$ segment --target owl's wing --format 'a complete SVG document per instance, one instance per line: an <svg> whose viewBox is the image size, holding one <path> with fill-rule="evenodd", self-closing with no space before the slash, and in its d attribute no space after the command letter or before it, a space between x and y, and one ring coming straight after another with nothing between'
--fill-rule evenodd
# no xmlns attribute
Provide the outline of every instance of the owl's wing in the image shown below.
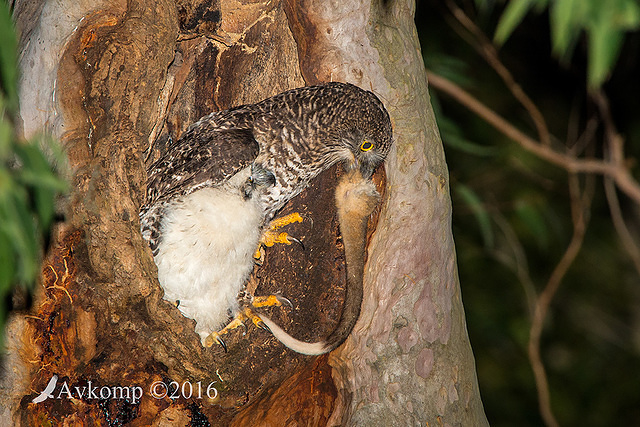
<svg viewBox="0 0 640 427"><path fill-rule="evenodd" d="M148 174L146 200L145 207L148 208L156 203L176 196L188 194L202 187L215 186L221 184L241 170L250 165L258 155L259 147L250 129L220 129L205 125L188 129L179 139L169 145L164 155L149 168Z"/></svg>

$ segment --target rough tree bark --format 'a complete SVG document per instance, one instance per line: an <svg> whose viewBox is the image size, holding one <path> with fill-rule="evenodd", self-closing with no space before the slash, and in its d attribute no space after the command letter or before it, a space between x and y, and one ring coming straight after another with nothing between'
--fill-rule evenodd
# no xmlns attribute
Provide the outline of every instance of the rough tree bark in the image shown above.
<svg viewBox="0 0 640 427"><path fill-rule="evenodd" d="M58 225L43 267L42 284L31 311L14 315L8 329L8 353L4 360L2 425L70 424L149 425L486 425L464 320L451 232L448 175L433 114L413 20L414 4L409 1L347 0L340 2L278 0L261 2L181 0L177 2L129 0L17 1L13 13L21 33L21 115L26 136L43 129L59 137L68 151L73 189L64 204L66 220ZM240 329L229 337L229 352L202 348L191 322L163 299L151 255L139 232L137 213L144 196L145 164L157 156L168 136L177 137L191 123L208 112L259 100L289 88L331 80L351 82L378 94L391 114L397 139L395 148L377 178L386 195L370 240L362 315L347 343L327 356L311 358L290 352L264 332L249 326L245 336ZM295 310L273 310L270 314L295 336L312 341L328 334L339 314L344 285L344 262L332 199L338 168L332 168L282 212L300 211L306 220L287 231L305 241L306 250L294 247L268 249L265 264L256 268L251 286L258 295L280 291L295 302ZM215 385L215 397L153 397L151 387L155 381ZM73 392L91 385L101 387L140 387L145 393L136 401L111 394L102 399ZM52 398L32 403L55 373L59 379ZM59 392L64 382L75 399Z"/></svg>

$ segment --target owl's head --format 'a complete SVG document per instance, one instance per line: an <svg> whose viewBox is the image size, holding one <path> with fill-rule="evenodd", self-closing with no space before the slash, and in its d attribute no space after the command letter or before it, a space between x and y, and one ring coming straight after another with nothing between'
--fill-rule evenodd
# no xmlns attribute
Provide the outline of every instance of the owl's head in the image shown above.
<svg viewBox="0 0 640 427"><path fill-rule="evenodd" d="M351 135L358 135L349 141L351 151L353 155L353 160L347 163L350 168L358 168L365 179L370 178L378 167L385 159L391 147L393 141L390 129L388 133L376 132L372 132L368 133L356 131Z"/></svg>
<svg viewBox="0 0 640 427"><path fill-rule="evenodd" d="M389 115L383 104L375 94L352 85L343 84L350 94L348 103L343 110L342 123L341 142L351 153L346 160L347 168L358 168L365 179L370 178L377 168L385 159L391 148L393 141L392 127Z"/></svg>
<svg viewBox="0 0 640 427"><path fill-rule="evenodd" d="M358 168L366 179L370 178L375 170L385 159L393 143L392 127L389 115L383 104L375 94L348 83L331 82L318 85L299 88L288 91L264 101L256 106L267 112L265 116L269 121L270 126L287 130L288 135L301 135L297 138L288 137L288 141L307 166L311 166L317 172L326 168L337 162L343 162L347 169Z"/></svg>

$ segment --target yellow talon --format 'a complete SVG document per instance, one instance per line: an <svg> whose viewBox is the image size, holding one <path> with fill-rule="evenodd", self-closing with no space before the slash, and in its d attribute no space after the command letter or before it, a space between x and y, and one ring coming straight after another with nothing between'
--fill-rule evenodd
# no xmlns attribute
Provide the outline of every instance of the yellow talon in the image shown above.
<svg viewBox="0 0 640 427"><path fill-rule="evenodd" d="M269 229L276 230L286 225L296 222L301 222L304 220L299 213L295 212L296 213L289 214L279 218L272 220L269 225Z"/></svg>
<svg viewBox="0 0 640 427"><path fill-rule="evenodd" d="M258 247L255 252L254 255L255 262L259 265L262 265L262 263L264 255L263 253L264 251L261 244L259 244Z"/></svg>
<svg viewBox="0 0 640 427"><path fill-rule="evenodd" d="M252 301L251 304L255 307L277 306L281 306L282 304L280 300L275 295L272 295L268 296L255 296Z"/></svg>
<svg viewBox="0 0 640 427"><path fill-rule="evenodd" d="M221 330L216 332L213 332L205 339L204 344L207 347L211 347L215 342L219 343L224 349L226 353L227 350L226 345L222 339L221 336L226 333L241 326L245 326L243 322L248 317L243 313L239 313L236 317Z"/></svg>
<svg viewBox="0 0 640 427"><path fill-rule="evenodd" d="M268 247L272 246L276 243L284 243L290 245L291 243L288 238L288 233L284 232L277 234L276 232L269 230L262 235L261 243Z"/></svg>
<svg viewBox="0 0 640 427"><path fill-rule="evenodd" d="M290 245L291 243L286 232L277 233L277 230L287 225L297 222L302 222L303 220L299 213L296 212L291 214L275 219L269 223L268 227L263 234L260 242L269 248L276 243L283 243Z"/></svg>
<svg viewBox="0 0 640 427"><path fill-rule="evenodd" d="M303 219L299 213L296 212L291 214L275 219L269 223L268 227L264 231L262 235L257 249L253 256L257 260L262 260L263 256L262 250L262 246L271 247L277 243L283 243L291 246L291 240L297 240L291 237L285 232L278 233L277 230L282 227L296 222L302 222Z"/></svg>
<svg viewBox="0 0 640 427"><path fill-rule="evenodd" d="M247 318L251 320L255 326L260 328L265 329L266 325L262 322L262 319L250 309L249 308L245 308L244 310L244 314Z"/></svg>
<svg viewBox="0 0 640 427"><path fill-rule="evenodd" d="M207 336L207 337L204 342L204 346L208 348L212 347L215 342L217 342L221 344L226 351L226 345L223 345L224 341L222 341L220 336L218 332L214 332Z"/></svg>
<svg viewBox="0 0 640 427"><path fill-rule="evenodd" d="M213 332L205 338L204 345L206 347L210 347L217 343L221 345L226 353L227 351L227 346L221 336L228 332L241 326L246 327L244 323L249 318L255 326L264 330L270 331L260 317L249 308L244 308L243 311L238 313L235 318L222 329L216 332ZM291 303L285 298L272 295L268 297L255 297L252 304L254 307L275 306L281 306L283 300L289 304Z"/></svg>

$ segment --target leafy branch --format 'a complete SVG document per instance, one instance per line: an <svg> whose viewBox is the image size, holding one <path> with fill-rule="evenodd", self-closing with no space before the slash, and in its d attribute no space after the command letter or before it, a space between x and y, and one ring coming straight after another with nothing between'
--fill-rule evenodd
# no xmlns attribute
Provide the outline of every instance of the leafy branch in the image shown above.
<svg viewBox="0 0 640 427"><path fill-rule="evenodd" d="M20 139L15 130L15 118L18 107L17 81L18 77L17 42L8 5L3 2L0 6L0 297L2 301L18 283L32 290L38 276L43 241L55 216L55 198L66 189L66 184L53 165L62 161L64 154L51 138L41 137L26 141ZM3 304L0 310L0 327L4 321L5 311Z"/></svg>
<svg viewBox="0 0 640 427"><path fill-rule="evenodd" d="M531 137L451 80L428 70L427 75L431 87L449 96L481 118L525 150L567 172L573 230L570 242L541 292L534 297L528 344L528 353L536 384L541 415L547 426L559 425L552 411L548 381L540 351L540 342L545 321L554 298L564 277L581 250L587 228L590 207L594 192L594 175L604 176L604 188L614 227L640 275L640 249L629 233L622 214L617 194L618 189L640 206L640 183L635 179L631 169L632 161L625 156L623 138L616 129L606 95L600 87L607 77L616 60L624 31L640 27L640 7L632 0L619 0L603 6L604 2L563 0L557 0L549 6L547 0L513 0L508 3L498 24L493 42L452 0L447 0L447 6L458 25L453 27L495 71L511 94L527 112L537 131L537 139ZM569 56L582 30L587 34L589 56L588 75L589 97L597 109L597 114L588 121L583 132L572 145L568 143L561 147L552 141L559 141L550 132L544 116L499 58L497 45L505 42L531 8L543 9L548 5L551 9L553 49L556 55ZM602 129L605 152L602 159L580 154L582 145L595 137L598 126ZM528 290L532 280L522 260L516 263L518 276ZM584 190L580 188L579 174L586 175ZM475 211L482 211L480 200L474 197ZM603 7L610 8L604 14ZM464 200L472 200L468 194Z"/></svg>
<svg viewBox="0 0 640 427"><path fill-rule="evenodd" d="M617 60L626 32L640 28L640 5L634 0L585 1L581 0L509 0L497 26L494 41L499 45L505 43L515 29L522 21L527 13L532 10L541 11L549 7L550 15L551 36L554 54L562 58L570 57L582 32L586 34L588 41L588 84L590 89L598 89L606 79Z"/></svg>

